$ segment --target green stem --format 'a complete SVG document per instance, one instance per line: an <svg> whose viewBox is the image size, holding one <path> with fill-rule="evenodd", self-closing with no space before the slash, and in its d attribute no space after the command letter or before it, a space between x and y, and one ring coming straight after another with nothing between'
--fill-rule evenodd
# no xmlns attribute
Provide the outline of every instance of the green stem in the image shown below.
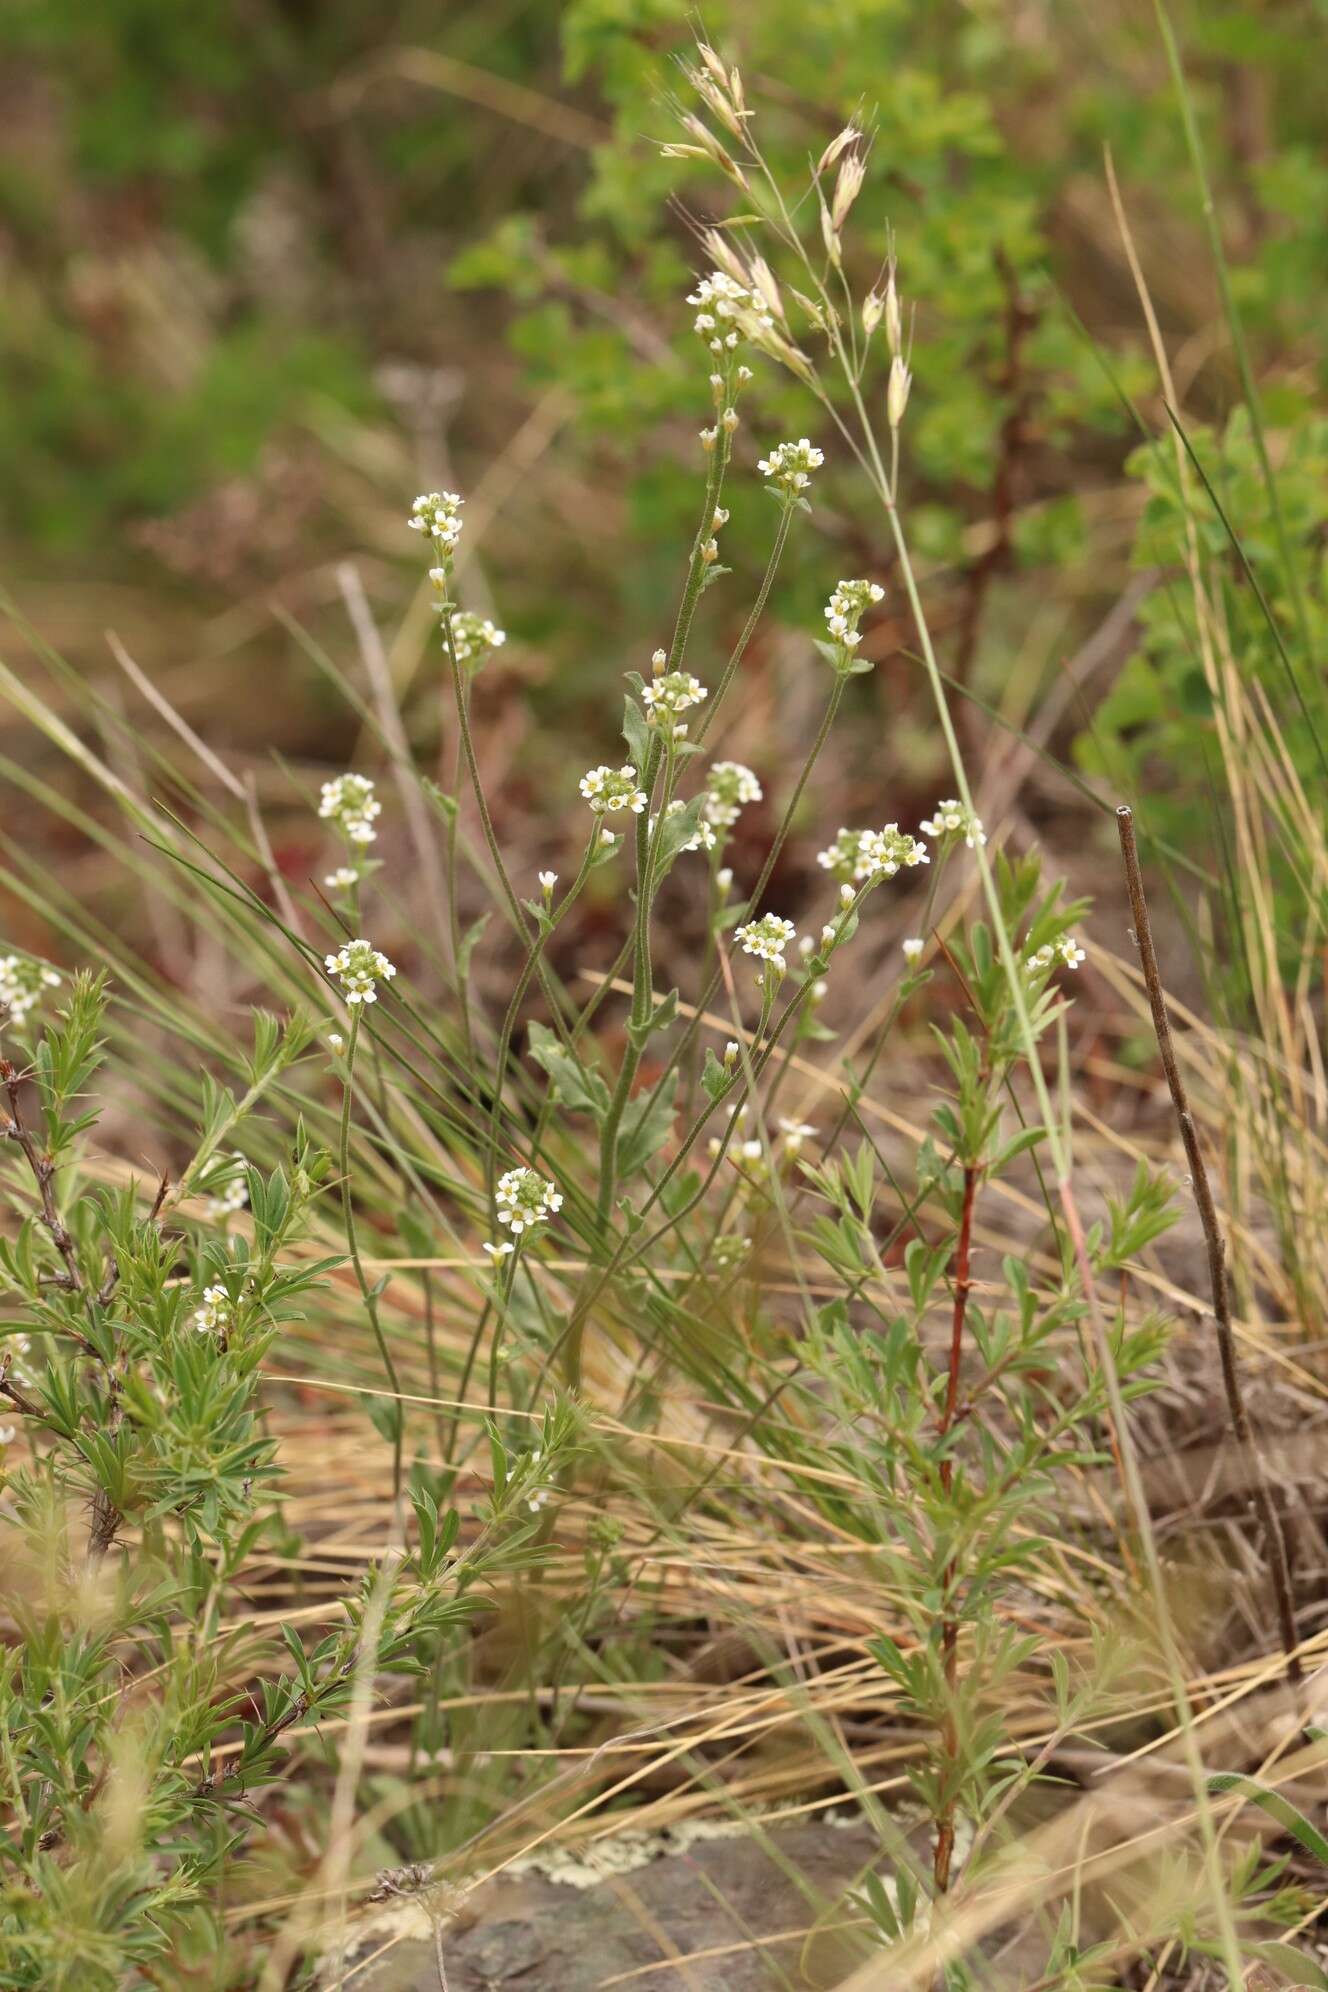
<svg viewBox="0 0 1328 1992"><path fill-rule="evenodd" d="M402 1443L404 1415L397 1372L381 1325L376 1295L366 1276L358 1248L350 1170L350 1134L353 1093L353 1071L361 1018L359 1005L353 1007L345 1062L346 1068L340 1124L339 1155L343 1217L348 1250L394 1401L393 1448L393 1503L400 1503L402 1474Z"/></svg>
<svg viewBox="0 0 1328 1992"><path fill-rule="evenodd" d="M519 1011L542 958L545 946L582 891L599 844L600 824L596 817L589 842L574 882L532 944L508 1005L499 1035L490 1118L486 1180L490 1205L493 1210L499 1136L507 1061Z"/></svg>

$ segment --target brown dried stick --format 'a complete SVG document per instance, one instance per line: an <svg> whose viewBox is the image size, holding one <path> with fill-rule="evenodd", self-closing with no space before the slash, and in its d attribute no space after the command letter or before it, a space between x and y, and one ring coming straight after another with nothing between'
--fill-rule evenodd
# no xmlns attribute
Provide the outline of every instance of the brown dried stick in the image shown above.
<svg viewBox="0 0 1328 1992"><path fill-rule="evenodd" d="M1244 1481L1260 1518L1289 1680L1296 1684L1302 1679L1288 1554L1283 1524L1252 1437L1238 1368L1226 1265L1226 1249L1195 1124L1175 1054L1151 928L1130 807L1122 806L1116 812L1127 886L1144 980L1161 1059L1181 1131L1207 1250L1212 1301L1225 1394Z"/></svg>

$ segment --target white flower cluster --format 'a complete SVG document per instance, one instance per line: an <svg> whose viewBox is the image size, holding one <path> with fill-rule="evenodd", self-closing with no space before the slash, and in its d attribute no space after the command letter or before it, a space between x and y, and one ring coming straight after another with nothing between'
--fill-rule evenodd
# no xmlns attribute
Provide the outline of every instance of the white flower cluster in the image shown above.
<svg viewBox="0 0 1328 1992"><path fill-rule="evenodd" d="M458 663L481 663L490 651L502 647L507 641L506 632L495 625L490 619L468 611L453 611L449 617L453 649ZM446 613L448 604L440 601L437 606Z"/></svg>
<svg viewBox="0 0 1328 1992"><path fill-rule="evenodd" d="M884 590L879 584L860 579L839 581L826 606L825 616L830 636L845 649L855 648L862 638L858 625L865 608L883 600Z"/></svg>
<svg viewBox="0 0 1328 1992"><path fill-rule="evenodd" d="M554 1185L529 1168L517 1167L505 1173L496 1186L495 1197L499 1222L518 1235L529 1228L546 1221L562 1207L563 1197Z"/></svg>
<svg viewBox="0 0 1328 1992"><path fill-rule="evenodd" d="M45 991L60 986L61 978L57 972L35 960L14 954L0 956L0 1012L7 1012L8 1020L20 1026L42 1000Z"/></svg>
<svg viewBox="0 0 1328 1992"><path fill-rule="evenodd" d="M1026 967L1029 973L1034 975L1047 972L1058 964L1074 970L1086 959L1085 950L1072 936L1064 936L1054 944L1044 945L1027 956Z"/></svg>
<svg viewBox="0 0 1328 1992"><path fill-rule="evenodd" d="M238 1151L232 1151L232 1161L236 1168L209 1199L205 1210L209 1218L220 1219L244 1209L248 1202L248 1190L245 1172L247 1165L245 1156Z"/></svg>
<svg viewBox="0 0 1328 1992"><path fill-rule="evenodd" d="M965 845L970 849L985 845L987 841L981 820L956 799L946 799L939 801L931 818L922 820L919 827L927 835L943 840L962 835Z"/></svg>
<svg viewBox="0 0 1328 1992"><path fill-rule="evenodd" d="M841 827L833 844L819 853L817 863L845 885L892 877L901 869L928 863L930 857L922 840L900 831L897 824L891 823L878 830L851 830Z"/></svg>
<svg viewBox="0 0 1328 1992"><path fill-rule="evenodd" d="M651 719L656 721L662 716L677 717L690 708L703 702L708 696L707 688L692 674L681 671L673 671L652 679L643 686L642 699Z"/></svg>
<svg viewBox="0 0 1328 1992"><path fill-rule="evenodd" d="M702 817L693 836L680 846L680 850L685 853L714 849L717 841L712 825ZM667 804L665 815L670 816L680 813L686 806L682 799L674 799ZM653 839L658 819L652 815L649 820L649 833Z"/></svg>
<svg viewBox="0 0 1328 1992"><path fill-rule="evenodd" d="M230 1329L233 1319L232 1307L225 1287L219 1284L208 1285L203 1291L202 1304L193 1314L192 1325L198 1333L224 1334Z"/></svg>
<svg viewBox="0 0 1328 1992"><path fill-rule="evenodd" d="M687 303L698 309L694 327L711 352L719 355L737 348L744 330L754 326L767 330L773 328L773 319L755 293L724 272L716 270L698 280L695 290L687 295Z"/></svg>
<svg viewBox="0 0 1328 1992"><path fill-rule="evenodd" d="M707 774L703 814L710 823L722 828L729 828L736 822L743 806L762 799L763 793L760 783L751 769L740 763L724 760L712 764Z"/></svg>
<svg viewBox="0 0 1328 1992"><path fill-rule="evenodd" d="M580 794L597 814L626 808L639 815L646 807L648 799L644 790L639 787L636 767L629 763L615 770L603 764L587 772L579 781Z"/></svg>
<svg viewBox="0 0 1328 1992"><path fill-rule="evenodd" d="M454 553L459 540L463 524L459 515L463 500L458 494L433 492L416 497L412 505L409 526L412 531L427 533L446 559Z"/></svg>
<svg viewBox="0 0 1328 1992"><path fill-rule="evenodd" d="M375 796L375 785L371 779L354 773L347 773L322 784L319 817L333 820L344 837L352 844L367 845L376 839L375 820L381 813L382 806Z"/></svg>
<svg viewBox="0 0 1328 1992"><path fill-rule="evenodd" d="M796 930L792 921L768 912L758 920L737 927L735 935L744 952L768 962L781 974L786 970L785 949L796 938Z"/></svg>
<svg viewBox="0 0 1328 1992"><path fill-rule="evenodd" d="M805 437L795 441L783 442L766 457L759 460L758 468L768 480L791 496L799 495L809 485L811 473L824 464L824 454Z"/></svg>
<svg viewBox="0 0 1328 1992"><path fill-rule="evenodd" d="M375 983L380 980L389 980L396 976L396 968L384 954L374 948L366 939L358 938L345 944L335 953L326 954L325 961L327 971L341 981L346 1002L350 1005L368 1004L377 1001Z"/></svg>

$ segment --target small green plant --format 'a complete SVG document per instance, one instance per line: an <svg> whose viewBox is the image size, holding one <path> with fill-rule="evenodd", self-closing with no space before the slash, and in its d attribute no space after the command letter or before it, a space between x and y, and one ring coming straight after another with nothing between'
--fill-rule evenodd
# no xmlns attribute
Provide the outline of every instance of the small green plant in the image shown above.
<svg viewBox="0 0 1328 1992"><path fill-rule="evenodd" d="M31 1001L7 1006L25 1029L20 1061L0 1057L6 1201L18 1225L0 1244L5 1299L0 1390L10 1417L0 1436L8 1461L0 1526L15 1639L0 1666L0 1738L6 1830L0 1846L0 1974L8 1987L108 1987L154 1979L162 1960L206 1958L221 1940L212 1904L218 1884L253 1829L252 1792L293 1773L312 1729L349 1706L361 1680L415 1669L481 1606L480 1582L523 1561L530 1519L513 1520L539 1486L540 1466L500 1462L493 1503L473 1541L459 1542L460 1516L425 1474L413 1488L413 1545L402 1543L341 1600L334 1628L308 1645L294 1625L260 1627L234 1610L254 1565L291 1547L280 1506L276 1449L257 1396L262 1361L282 1328L308 1310L337 1261L296 1254L312 1208L326 1192L330 1160L295 1127L288 1160L268 1175L217 1152L240 1118L229 1096L213 1091L202 1139L177 1182L113 1184L89 1168L107 983L83 975L45 1028ZM272 1088L309 1046L308 1025L257 1018L250 1095ZM557 1457L560 1427L544 1431L545 1460ZM20 1424L26 1463L12 1464Z"/></svg>

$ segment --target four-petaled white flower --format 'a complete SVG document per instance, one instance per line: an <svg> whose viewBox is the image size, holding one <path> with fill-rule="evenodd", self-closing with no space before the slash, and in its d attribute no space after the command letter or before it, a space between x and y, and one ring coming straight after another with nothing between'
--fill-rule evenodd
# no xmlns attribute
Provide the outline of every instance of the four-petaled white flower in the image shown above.
<svg viewBox="0 0 1328 1992"><path fill-rule="evenodd" d="M603 764L589 771L579 780L579 791L595 813L628 809L638 815L646 808L647 798L645 791L639 787L636 767L629 763L615 770Z"/></svg>
<svg viewBox="0 0 1328 1992"><path fill-rule="evenodd" d="M336 952L325 955L326 970L341 981L346 1002L351 1005L374 1003L377 999L375 984L381 980L389 980L396 976L396 968L382 952L373 948L369 940L358 938L345 944Z"/></svg>
<svg viewBox="0 0 1328 1992"><path fill-rule="evenodd" d="M458 663L482 664L489 651L502 647L507 641L506 632L495 625L490 619L468 611L457 610L450 613L450 626L453 651ZM443 613L447 613L449 605L444 601L435 604Z"/></svg>
<svg viewBox="0 0 1328 1992"><path fill-rule="evenodd" d="M550 894L557 882L558 874L551 870L543 870L538 873L538 883L545 894Z"/></svg>
<svg viewBox="0 0 1328 1992"><path fill-rule="evenodd" d="M709 822L723 828L731 827L737 820L743 805L762 800L763 793L760 783L751 769L734 761L723 760L713 763L706 776L704 815Z"/></svg>
<svg viewBox="0 0 1328 1992"><path fill-rule="evenodd" d="M359 882L360 874L356 869L350 866L342 866L324 876L323 883L330 890L348 890Z"/></svg>
<svg viewBox="0 0 1328 1992"><path fill-rule="evenodd" d="M459 512L464 501L458 494L447 492L431 492L417 497L412 504L409 525L411 530L427 533L446 561L455 550L463 527Z"/></svg>
<svg viewBox="0 0 1328 1992"><path fill-rule="evenodd" d="M758 467L765 477L791 497L799 494L809 485L811 472L824 464L824 453L805 437L795 441L788 441L777 446L768 457L759 460Z"/></svg>
<svg viewBox="0 0 1328 1992"><path fill-rule="evenodd" d="M903 940L902 945L902 951L909 963L915 963L920 959L926 943L922 937L910 937Z"/></svg>
<svg viewBox="0 0 1328 1992"><path fill-rule="evenodd" d="M830 635L842 649L854 649L861 640L859 622L867 607L884 599L884 590L879 584L863 580L841 580L829 599L824 612Z"/></svg>
<svg viewBox="0 0 1328 1992"><path fill-rule="evenodd" d="M354 773L347 773L322 784L319 814L321 818L334 820L343 836L352 844L365 845L375 840L377 833L373 826L383 807L375 797L373 780Z"/></svg>
<svg viewBox="0 0 1328 1992"><path fill-rule="evenodd" d="M233 1312L226 1288L218 1283L204 1288L202 1296L202 1304L192 1315L192 1325L198 1333L226 1333L232 1324Z"/></svg>
<svg viewBox="0 0 1328 1992"><path fill-rule="evenodd" d="M660 676L643 685L642 700L652 720L664 715L676 718L689 708L702 702L708 697L707 688L693 674L677 671Z"/></svg>
<svg viewBox="0 0 1328 1992"><path fill-rule="evenodd" d="M496 1185L495 1198L499 1222L518 1235L537 1224L546 1221L562 1207L563 1199L553 1184L528 1167L517 1167L505 1173Z"/></svg>
<svg viewBox="0 0 1328 1992"><path fill-rule="evenodd" d="M33 959L13 954L0 957L0 1012L7 1012L7 1020L20 1026L42 1000L45 991L60 986L61 978L56 971Z"/></svg>
<svg viewBox="0 0 1328 1992"><path fill-rule="evenodd" d="M482 1249L496 1262L513 1253L515 1249L514 1245L509 1239L494 1243L487 1241L483 1242Z"/></svg>
<svg viewBox="0 0 1328 1992"><path fill-rule="evenodd" d="M328 1044L334 1054L339 1055L345 1050L345 1040L339 1032L333 1031L328 1034Z"/></svg>
<svg viewBox="0 0 1328 1992"><path fill-rule="evenodd" d="M796 937L796 929L791 921L772 913L767 913L758 920L739 926L736 930L735 937L745 953L759 958L769 963L781 974L786 970L785 949Z"/></svg>
<svg viewBox="0 0 1328 1992"><path fill-rule="evenodd" d="M956 799L942 799L937 805L931 818L922 820L919 827L926 834L942 841L961 835L966 846L971 849L986 844L987 840L981 820Z"/></svg>

